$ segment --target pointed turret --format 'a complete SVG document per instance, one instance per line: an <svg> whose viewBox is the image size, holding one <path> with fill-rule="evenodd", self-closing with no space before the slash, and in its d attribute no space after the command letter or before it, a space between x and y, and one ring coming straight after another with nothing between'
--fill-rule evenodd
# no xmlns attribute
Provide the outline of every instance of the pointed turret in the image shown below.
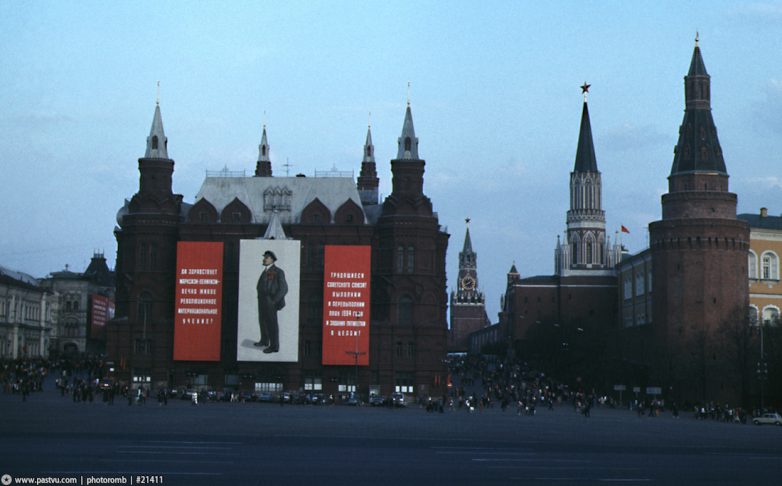
<svg viewBox="0 0 782 486"><path fill-rule="evenodd" d="M507 276L507 281L508 285L512 285L514 283L519 281L520 279L520 275L516 267L515 262L512 265L511 269L508 271Z"/></svg>
<svg viewBox="0 0 782 486"><path fill-rule="evenodd" d="M167 139L164 132L162 118L159 103L156 103L156 106L149 136L147 138L147 144L144 158L151 158L168 159L167 148Z"/></svg>
<svg viewBox="0 0 782 486"><path fill-rule="evenodd" d="M598 172L592 134L587 101L585 99L583 105L582 115L575 162L574 172Z"/></svg>
<svg viewBox="0 0 782 486"><path fill-rule="evenodd" d="M685 78L685 114L679 133L679 137L675 150L675 154L670 175L701 172L727 174L726 168L715 125L711 114L710 97L710 77L707 73L697 39L693 53L688 74Z"/></svg>
<svg viewBox="0 0 782 486"><path fill-rule="evenodd" d="M146 140L146 147L145 156L137 160L140 175L138 192L129 205L131 212L146 211L151 209L162 210L165 205L160 203L166 199L173 204L165 208L166 211L175 211L176 201L172 192L172 176L174 168L174 161L169 158L167 152L167 138L164 132L159 102L157 102L155 109L150 133Z"/></svg>
<svg viewBox="0 0 782 486"><path fill-rule="evenodd" d="M368 127L364 149L364 156L362 162L366 163L370 162L373 163L375 162L374 153L374 147L372 142L371 131L371 126Z"/></svg>
<svg viewBox="0 0 782 486"><path fill-rule="evenodd" d="M418 139L415 134L410 103L408 103L401 135L398 140L398 151L397 160L419 160L418 149Z"/></svg>
<svg viewBox="0 0 782 486"><path fill-rule="evenodd" d="M371 135L371 126L369 126L364 147L364 154L360 174L357 180L357 188L363 205L374 205L378 203L378 193L379 179L377 175L376 166L374 155L374 148Z"/></svg>
<svg viewBox="0 0 782 486"><path fill-rule="evenodd" d="M270 220L264 235L262 239L282 240L287 239L287 235L285 233L280 220L278 210L275 209L272 213Z"/></svg>
<svg viewBox="0 0 782 486"><path fill-rule="evenodd" d="M398 140L399 146L398 157L391 161L392 183L392 190L391 194L384 203L383 215L397 214L401 211L420 216L433 216L431 202L425 195L423 190L425 165L425 161L418 156L418 139L415 135L410 104L408 100L401 136Z"/></svg>
<svg viewBox="0 0 782 486"><path fill-rule="evenodd" d="M597 165L587 101L586 98L590 85L585 82L581 87L584 98L574 170L570 174L570 208L566 215L567 233L565 246L558 240L555 250L555 271L557 275L569 275L572 271L602 273L609 269L605 249L605 213L602 209L602 180Z"/></svg>
<svg viewBox="0 0 782 486"><path fill-rule="evenodd" d="M463 248L463 253L473 253L469 227L467 227L465 237Z"/></svg>
<svg viewBox="0 0 782 486"><path fill-rule="evenodd" d="M463 248L459 255L459 266L460 272L471 270L473 274L477 267L477 255L473 250L469 228L470 218L466 218L465 222L467 226L465 236Z"/></svg>
<svg viewBox="0 0 782 486"><path fill-rule="evenodd" d="M269 145L267 139L266 127L264 124L262 132L262 138L259 147L259 154L255 172L255 177L272 177L272 169L269 152L270 152Z"/></svg>

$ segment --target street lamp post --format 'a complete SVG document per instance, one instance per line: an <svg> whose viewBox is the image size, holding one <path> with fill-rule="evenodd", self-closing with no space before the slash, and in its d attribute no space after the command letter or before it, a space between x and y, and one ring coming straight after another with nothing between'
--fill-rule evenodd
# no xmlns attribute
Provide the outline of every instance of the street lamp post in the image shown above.
<svg viewBox="0 0 782 486"><path fill-rule="evenodd" d="M358 399L358 360L359 356L366 355L366 352L360 352L356 349L355 351L346 351L346 354L350 355L354 357L355 369L355 388L356 396Z"/></svg>
<svg viewBox="0 0 782 486"><path fill-rule="evenodd" d="M764 336L763 332L764 322L760 321L760 360L757 364L757 373L760 384L760 407L762 412L764 409L764 393L765 383L768 373L768 366L765 359L764 348Z"/></svg>

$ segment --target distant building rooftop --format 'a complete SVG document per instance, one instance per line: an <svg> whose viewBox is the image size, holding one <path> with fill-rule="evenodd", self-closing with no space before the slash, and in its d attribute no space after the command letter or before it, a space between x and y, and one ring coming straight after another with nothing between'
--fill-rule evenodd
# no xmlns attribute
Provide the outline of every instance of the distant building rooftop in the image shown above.
<svg viewBox="0 0 782 486"><path fill-rule="evenodd" d="M747 222L751 228L782 230L782 216L769 216L766 208L762 208L759 214L739 214L736 218Z"/></svg>

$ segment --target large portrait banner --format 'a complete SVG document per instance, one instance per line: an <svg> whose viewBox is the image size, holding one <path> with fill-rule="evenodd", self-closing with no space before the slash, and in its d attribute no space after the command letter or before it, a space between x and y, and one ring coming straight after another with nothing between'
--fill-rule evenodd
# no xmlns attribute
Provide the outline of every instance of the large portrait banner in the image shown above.
<svg viewBox="0 0 782 486"><path fill-rule="evenodd" d="M323 314L323 365L350 365L369 366L369 345L371 254L371 246L330 246L325 246Z"/></svg>
<svg viewBox="0 0 782 486"><path fill-rule="evenodd" d="M298 362L299 337L300 261L301 245L299 240L257 240L240 240L239 271L238 323L237 332L237 361L278 362Z"/></svg>
<svg viewBox="0 0 782 486"><path fill-rule="evenodd" d="M175 294L174 345L174 360L185 361L220 361L221 346L223 263L223 242L178 242Z"/></svg>

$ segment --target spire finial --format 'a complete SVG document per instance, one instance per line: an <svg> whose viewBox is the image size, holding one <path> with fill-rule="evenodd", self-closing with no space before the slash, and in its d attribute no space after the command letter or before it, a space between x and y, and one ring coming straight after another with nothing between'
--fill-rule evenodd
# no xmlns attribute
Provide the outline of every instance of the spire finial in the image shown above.
<svg viewBox="0 0 782 486"><path fill-rule="evenodd" d="M587 96L589 89L592 86L585 81L583 85L580 87L582 91L582 93L584 97L584 102L588 101L587 100Z"/></svg>
<svg viewBox="0 0 782 486"><path fill-rule="evenodd" d="M699 43L699 33L696 29L695 44L696 48L697 47Z"/></svg>
<svg viewBox="0 0 782 486"><path fill-rule="evenodd" d="M466 219L465 217L465 222L467 227L469 228L469 225L471 221L471 218L467 217Z"/></svg>
<svg viewBox="0 0 782 486"><path fill-rule="evenodd" d="M160 99L160 82L158 79L157 84L156 103L156 105L159 105Z"/></svg>
<svg viewBox="0 0 782 486"><path fill-rule="evenodd" d="M411 103L410 100L411 83L412 82L408 81L407 86L407 106L409 107Z"/></svg>
<svg viewBox="0 0 782 486"><path fill-rule="evenodd" d="M371 128L371 110L368 115L368 128Z"/></svg>

